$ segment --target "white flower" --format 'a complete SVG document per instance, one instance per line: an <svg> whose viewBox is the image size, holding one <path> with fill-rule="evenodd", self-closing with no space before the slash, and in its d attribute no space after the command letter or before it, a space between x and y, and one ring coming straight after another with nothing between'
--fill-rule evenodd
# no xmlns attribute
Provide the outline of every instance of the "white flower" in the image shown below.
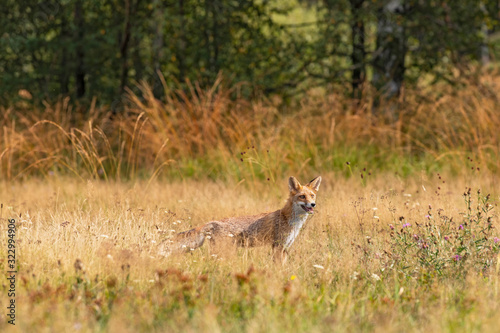
<svg viewBox="0 0 500 333"><path fill-rule="evenodd" d="M380 281L381 278L376 274L374 273L373 272L371 276L374 280L379 281Z"/></svg>
<svg viewBox="0 0 500 333"><path fill-rule="evenodd" d="M351 278L354 280L357 280L359 275L361 275L356 271L354 271L352 275L351 274Z"/></svg>
<svg viewBox="0 0 500 333"><path fill-rule="evenodd" d="M320 269L324 269L325 268L321 265L315 265L317 264L313 265L313 267Z"/></svg>

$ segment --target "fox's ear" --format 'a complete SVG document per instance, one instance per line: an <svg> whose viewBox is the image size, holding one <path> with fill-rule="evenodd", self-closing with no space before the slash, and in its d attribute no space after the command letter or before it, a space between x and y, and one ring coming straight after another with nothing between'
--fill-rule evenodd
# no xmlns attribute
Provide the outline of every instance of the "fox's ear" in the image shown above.
<svg viewBox="0 0 500 333"><path fill-rule="evenodd" d="M289 178L288 186L289 184L289 190L290 192L294 192L299 191L301 186L299 182L296 178L292 176L292 177Z"/></svg>
<svg viewBox="0 0 500 333"><path fill-rule="evenodd" d="M321 181L322 179L320 175L309 182L306 186L310 187L311 188L315 191L318 191L320 186Z"/></svg>

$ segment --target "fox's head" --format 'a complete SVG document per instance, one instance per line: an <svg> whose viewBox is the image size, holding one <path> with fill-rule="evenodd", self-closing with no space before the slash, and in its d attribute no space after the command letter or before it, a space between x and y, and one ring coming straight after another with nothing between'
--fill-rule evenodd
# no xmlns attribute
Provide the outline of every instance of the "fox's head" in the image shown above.
<svg viewBox="0 0 500 333"><path fill-rule="evenodd" d="M322 178L318 176L305 185L301 185L297 179L293 177L289 177L289 181L290 199L292 203L293 207L293 211L297 214L313 214L316 203L316 194L319 189Z"/></svg>

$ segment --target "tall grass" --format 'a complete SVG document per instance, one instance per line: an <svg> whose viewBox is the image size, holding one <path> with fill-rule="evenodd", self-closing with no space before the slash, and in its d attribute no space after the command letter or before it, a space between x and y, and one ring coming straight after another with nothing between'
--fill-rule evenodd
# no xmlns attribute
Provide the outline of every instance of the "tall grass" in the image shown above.
<svg viewBox="0 0 500 333"><path fill-rule="evenodd" d="M297 103L285 106L276 98L259 98L249 101L239 97L239 87L226 87L222 78L218 78L211 89L203 90L195 83L187 83L188 90L166 90L164 100L156 100L150 87L145 82L138 86L140 93L129 92L127 106L118 114L114 114L105 106L97 107L95 102L87 109L76 108L66 99L38 108L23 103L2 108L0 154L0 176L5 179L20 179L36 176L49 177L54 174L69 174L84 178L111 179L154 178L158 177L181 178L273 179L289 172L309 173L322 170L341 170L347 160L361 167L405 174L437 168L460 172L469 157L491 172L498 172L500 140L497 130L500 125L500 103L497 96L499 81L498 75L484 73L479 79L469 81L461 90L443 84L431 90L407 90L399 100L373 108L369 97L353 106L352 101L339 95L310 92Z"/></svg>

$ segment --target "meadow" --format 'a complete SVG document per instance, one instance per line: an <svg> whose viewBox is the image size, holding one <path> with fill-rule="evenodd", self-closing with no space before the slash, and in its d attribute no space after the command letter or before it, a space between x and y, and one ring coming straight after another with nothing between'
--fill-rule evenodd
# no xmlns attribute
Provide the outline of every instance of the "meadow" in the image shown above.
<svg viewBox="0 0 500 333"><path fill-rule="evenodd" d="M15 329L8 324L3 309L1 331L38 332L50 331L115 332L153 331L250 332L313 331L442 331L493 332L498 328L499 226L497 214L498 191L486 198L488 190L498 189L498 178L483 177L475 173L467 179L450 179L440 175L405 180L389 175L374 176L364 184L353 178L347 180L326 173L318 199L318 208L292 248L288 262L284 265L274 263L268 247L249 249L229 247L214 251L207 245L190 253L166 258L157 255L157 244L172 234L211 219L276 209L281 206L287 194L286 178L274 183L257 183L255 190L249 190L237 184L203 181L146 184L139 182L133 184L105 183L98 181L81 182L71 179L1 185L2 245L7 244L6 217L15 217L17 225L17 308ZM1 296L2 304L7 304L7 283L3 282ZM1 270L7 270L4 258Z"/></svg>
<svg viewBox="0 0 500 333"><path fill-rule="evenodd" d="M82 111L64 100L37 108L25 100L3 110L0 167L1 271L8 271L7 248L9 241L7 219L16 219L16 326L7 324L8 280L1 283L0 330L11 332L137 332L198 332L367 331L402 332L438 331L497 332L500 235L498 213L499 190L498 159L500 117L496 76L485 74L462 90L433 90L420 95L409 92L398 102L385 108L405 110L398 114L373 112L369 99L356 105L341 97L312 92L298 103L282 110L272 98L249 102L237 98L237 88L227 89L218 81L210 91L202 91L193 84L190 96L177 91L168 92L166 102L155 101L148 86L141 86L141 95L131 93L127 112L117 115L94 104ZM315 212L292 247L286 265L274 263L268 247L212 249L209 244L188 254L165 257L158 256L158 244L179 232L213 219L280 209L287 196L287 177L292 175L305 182L320 174L323 178Z"/></svg>

